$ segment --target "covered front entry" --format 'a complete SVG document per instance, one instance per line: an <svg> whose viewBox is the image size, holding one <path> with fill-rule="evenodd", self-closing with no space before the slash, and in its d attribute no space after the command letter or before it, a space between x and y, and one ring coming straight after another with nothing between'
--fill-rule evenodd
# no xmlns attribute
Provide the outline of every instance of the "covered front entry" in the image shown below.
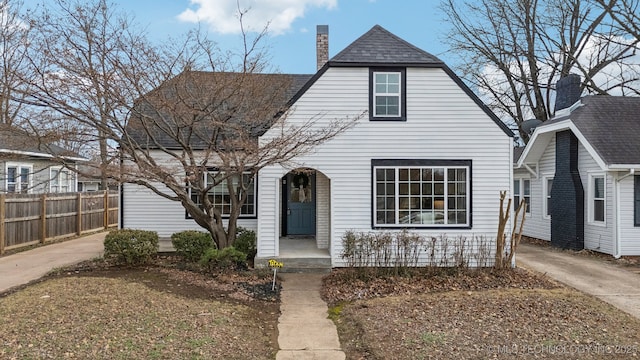
<svg viewBox="0 0 640 360"><path fill-rule="evenodd" d="M284 236L298 235L305 236L316 236L316 176L315 172L308 170L300 170L288 173L283 179L283 187L282 191L283 197L283 227L282 232Z"/></svg>
<svg viewBox="0 0 640 360"><path fill-rule="evenodd" d="M284 271L296 272L303 271L327 271L331 268L330 243L330 179L320 171L308 168L300 168L291 171L281 178L281 196L280 217L281 227L277 258L285 263Z"/></svg>

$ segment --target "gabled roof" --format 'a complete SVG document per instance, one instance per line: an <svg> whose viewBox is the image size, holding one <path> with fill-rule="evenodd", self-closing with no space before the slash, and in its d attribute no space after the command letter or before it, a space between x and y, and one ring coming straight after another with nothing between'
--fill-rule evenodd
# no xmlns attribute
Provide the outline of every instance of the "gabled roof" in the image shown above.
<svg viewBox="0 0 640 360"><path fill-rule="evenodd" d="M57 157L77 161L86 160L77 154L52 143L46 139L32 135L17 127L2 125L0 128L0 153L22 156L45 158L52 158Z"/></svg>
<svg viewBox="0 0 640 360"><path fill-rule="evenodd" d="M368 64L389 65L432 65L441 66L445 64L434 55L422 50L391 33L379 25L376 25L328 61L331 66L352 65L357 65L359 66Z"/></svg>
<svg viewBox="0 0 640 360"><path fill-rule="evenodd" d="M374 25L368 32L361 36L332 58L307 82L289 102L289 106L293 104L331 67L368 67L383 66L441 68L502 130L506 134L510 137L515 136L512 130L491 111L463 81L441 60L435 56L411 44L378 25Z"/></svg>
<svg viewBox="0 0 640 360"><path fill-rule="evenodd" d="M527 147L525 157L521 162L527 162L536 161L548 144L551 135L558 131L569 129L579 138L585 147L602 167L615 168L627 168L640 167L640 97L631 97L600 95L582 97L581 102L573 107L571 112L567 115L550 120L536 128L534 135Z"/></svg>
<svg viewBox="0 0 640 360"><path fill-rule="evenodd" d="M332 58L315 75L271 74L247 74L250 78L259 77L266 93L274 92L269 89L269 83L278 84L285 78L288 84L285 93L286 100L281 104L280 100L272 101L274 113L293 105L330 67L373 67L377 66L418 67L428 67L441 68L510 138L514 134L463 82L459 77L438 58L420 49L391 33L378 25L376 25ZM241 76L233 73L193 72L189 71L181 74L152 92L176 91L175 83L180 81L182 77L191 79L197 84L180 83L180 89L192 95L198 88L206 90L204 96L209 96L220 88L233 88L225 83L233 80L233 76ZM169 148L180 148L178 142L168 134L176 131L176 122L165 118L161 119L161 127L152 132L151 137L141 120L132 115L127 125L128 133L134 141L152 148L157 146L148 140L155 138L161 146ZM191 123L188 142L193 148L201 148L211 144L211 125L201 126L193 126L193 118L178 120L177 128L184 128ZM257 124L254 118L249 126L259 126L251 132L257 136L262 135L272 123L272 118L266 118ZM234 124L244 124L244 119L235 119ZM141 100L138 105L143 107L151 105ZM150 108L139 113L143 114L152 112ZM261 95L255 95L251 98L259 100Z"/></svg>

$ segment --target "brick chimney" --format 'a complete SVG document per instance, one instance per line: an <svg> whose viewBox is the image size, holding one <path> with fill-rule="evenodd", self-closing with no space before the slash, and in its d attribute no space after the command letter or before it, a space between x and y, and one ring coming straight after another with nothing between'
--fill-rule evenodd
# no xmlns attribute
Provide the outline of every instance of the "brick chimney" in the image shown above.
<svg viewBox="0 0 640 360"><path fill-rule="evenodd" d="M328 36L329 32L328 25L317 25L316 47L317 59L317 70L321 69L328 61L329 57L328 52Z"/></svg>
<svg viewBox="0 0 640 360"><path fill-rule="evenodd" d="M569 75L560 79L556 84L556 93L555 110L556 112L563 109L568 108L579 100L581 96L581 88L580 90L581 79L579 75L575 74L569 74Z"/></svg>

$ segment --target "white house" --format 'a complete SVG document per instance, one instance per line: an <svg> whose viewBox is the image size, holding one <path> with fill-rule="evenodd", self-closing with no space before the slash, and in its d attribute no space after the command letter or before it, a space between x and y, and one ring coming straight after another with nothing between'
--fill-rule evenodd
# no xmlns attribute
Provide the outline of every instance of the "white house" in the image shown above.
<svg viewBox="0 0 640 360"><path fill-rule="evenodd" d="M428 237L446 234L450 239L461 235L471 240L476 237L495 238L498 225L499 193L512 187L512 133L441 60L401 39L379 26L374 27L329 60L322 54L328 54L328 27L319 25L317 38L320 69L313 75L306 77L291 100L287 122L303 123L313 116L322 115L316 126L326 126L332 119L350 117L367 112L353 127L315 148L313 152L297 159L298 168L272 166L260 170L247 215L239 224L257 230L258 244L257 262L276 257L298 256L303 258L326 257L332 266L343 266L341 238L347 230L374 232L410 229ZM186 219L177 202L173 203L127 183L123 188L123 227L157 230L162 237L189 228L198 228L194 222ZM302 255L299 245L311 241L314 249ZM280 130L272 128L261 136L260 141L266 141Z"/></svg>
<svg viewBox="0 0 640 360"><path fill-rule="evenodd" d="M87 160L73 153L54 144L47 144L16 127L0 126L0 192L7 193L64 193L77 191L77 179L75 169L78 163Z"/></svg>
<svg viewBox="0 0 640 360"><path fill-rule="evenodd" d="M524 235L548 241L557 247L580 250L588 249L616 256L640 255L640 174L635 173L640 169L640 97L588 96L580 98L580 78L576 75L570 75L559 82L555 117L536 128L529 142L520 155L514 170L514 194L517 199L524 197L528 204Z"/></svg>

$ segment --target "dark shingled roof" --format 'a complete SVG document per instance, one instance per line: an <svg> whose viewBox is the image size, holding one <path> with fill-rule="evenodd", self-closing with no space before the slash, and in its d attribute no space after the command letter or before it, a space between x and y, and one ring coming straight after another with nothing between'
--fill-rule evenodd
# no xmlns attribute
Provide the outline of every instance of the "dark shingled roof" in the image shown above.
<svg viewBox="0 0 640 360"><path fill-rule="evenodd" d="M522 147L518 146L520 147L514 147L513 152L514 150L513 160L514 164L517 163L521 156L525 148L526 147Z"/></svg>
<svg viewBox="0 0 640 360"><path fill-rule="evenodd" d="M336 66L354 64L358 65L365 64L396 65L443 65L444 63L435 56L422 50L400 38L378 25L376 25L371 29L329 60L329 65Z"/></svg>
<svg viewBox="0 0 640 360"><path fill-rule="evenodd" d="M553 124L567 119L571 120L607 165L618 164L640 164L640 97L631 97L600 95L582 97L581 101L582 105L573 110L570 115L549 121L540 126Z"/></svg>
<svg viewBox="0 0 640 360"><path fill-rule="evenodd" d="M31 156L52 157L80 157L79 155L71 151L65 149L48 141L46 138L40 138L34 135L31 135L25 131L19 128L2 125L0 128L0 149L4 152L29 153L34 154Z"/></svg>
<svg viewBox="0 0 640 360"><path fill-rule="evenodd" d="M268 129L277 113L286 107L288 101L305 85L312 75L292 74L277 74L186 71L147 94L144 99L139 99L136 108L127 122L127 136L142 147L157 148L156 142L165 148L176 149L183 148L178 139L181 138L195 149L204 149L219 145L226 138L234 137L233 129L235 125L242 125L245 130L256 138ZM220 110L207 110L212 115L195 118L190 114L200 107L216 108ZM221 108L222 103L228 103L231 108L238 108L246 110L230 110L225 113L225 109ZM220 132L220 126L228 129ZM246 104L248 98L253 104ZM220 125L223 118L226 125ZM257 114L251 110L258 110Z"/></svg>

